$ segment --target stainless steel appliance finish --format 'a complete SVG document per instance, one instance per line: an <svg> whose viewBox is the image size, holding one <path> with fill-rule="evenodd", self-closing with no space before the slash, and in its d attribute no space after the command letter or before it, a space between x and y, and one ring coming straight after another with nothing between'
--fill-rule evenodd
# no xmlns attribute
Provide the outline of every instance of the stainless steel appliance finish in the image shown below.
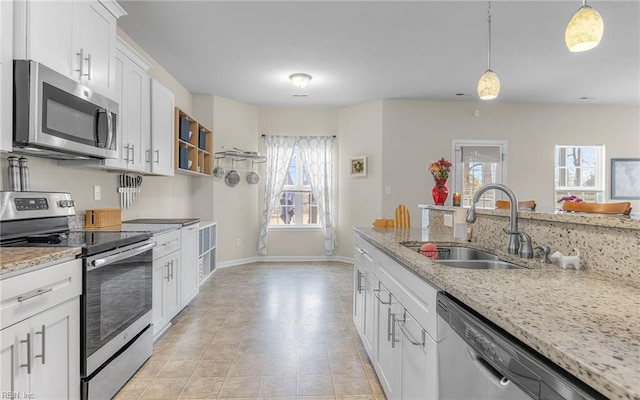
<svg viewBox="0 0 640 400"><path fill-rule="evenodd" d="M509 400L524 399L574 400L583 399L604 399L604 397L536 353L517 340L474 313L449 295L441 292L436 297L440 341L438 345L439 356L439 387L441 399Z"/></svg>
<svg viewBox="0 0 640 400"><path fill-rule="evenodd" d="M24 153L56 159L117 158L117 134L116 130L119 107L118 103L103 96L67 77L60 74L37 62L26 60L14 60L14 121L13 144L14 152Z"/></svg>
<svg viewBox="0 0 640 400"><path fill-rule="evenodd" d="M152 250L155 245L148 232L92 231L69 231L68 226L68 216L75 215L73 201L68 193L26 192L0 192L0 237L2 246L51 247L49 246L82 247L83 269L83 289L80 301L80 365L83 399L111 398L151 355L153 338L151 329L152 313Z"/></svg>

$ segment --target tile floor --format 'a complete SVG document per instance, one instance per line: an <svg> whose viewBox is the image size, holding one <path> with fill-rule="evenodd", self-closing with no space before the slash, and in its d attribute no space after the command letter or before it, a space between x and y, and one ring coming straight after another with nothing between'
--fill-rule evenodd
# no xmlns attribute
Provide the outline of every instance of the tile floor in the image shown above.
<svg viewBox="0 0 640 400"><path fill-rule="evenodd" d="M115 399L207 399L244 398L248 399L369 400L385 399L382 389L358 336L352 320L352 265L343 263L258 263L218 270L201 288L200 294L174 321L174 325L155 343L153 355L117 395Z"/></svg>

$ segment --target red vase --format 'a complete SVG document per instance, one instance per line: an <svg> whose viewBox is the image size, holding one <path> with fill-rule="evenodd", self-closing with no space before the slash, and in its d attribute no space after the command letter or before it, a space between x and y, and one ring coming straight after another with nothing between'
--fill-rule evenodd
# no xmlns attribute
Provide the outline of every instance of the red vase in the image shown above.
<svg viewBox="0 0 640 400"><path fill-rule="evenodd" d="M447 179L441 178L434 178L436 183L432 190L432 195L435 205L443 205L446 200L448 196L448 189L446 186Z"/></svg>

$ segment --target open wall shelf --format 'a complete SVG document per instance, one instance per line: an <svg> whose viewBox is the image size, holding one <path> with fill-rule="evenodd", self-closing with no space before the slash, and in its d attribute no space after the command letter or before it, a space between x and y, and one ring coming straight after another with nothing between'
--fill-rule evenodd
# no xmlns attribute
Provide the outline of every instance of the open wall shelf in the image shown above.
<svg viewBox="0 0 640 400"><path fill-rule="evenodd" d="M202 176L210 176L212 173L212 167L213 155L212 151L213 141L213 132L183 111L176 107L175 110L175 138L176 142L175 151L175 160L176 172L186 174Z"/></svg>

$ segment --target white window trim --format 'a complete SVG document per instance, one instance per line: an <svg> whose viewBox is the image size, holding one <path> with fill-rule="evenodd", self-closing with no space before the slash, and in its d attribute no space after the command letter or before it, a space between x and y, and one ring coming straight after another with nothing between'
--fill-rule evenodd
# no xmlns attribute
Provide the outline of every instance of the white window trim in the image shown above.
<svg viewBox="0 0 640 400"><path fill-rule="evenodd" d="M451 198L455 192L462 193L462 174L459 175L456 169L460 161L461 155L461 146L500 146L502 150L502 169L501 173L502 179L502 183L506 185L508 182L508 178L507 174L508 170L508 141L504 140L488 140L466 139L452 139L452 145L453 175L454 178L451 187L450 194ZM503 199L504 195L501 191L497 191L495 197L497 199Z"/></svg>

